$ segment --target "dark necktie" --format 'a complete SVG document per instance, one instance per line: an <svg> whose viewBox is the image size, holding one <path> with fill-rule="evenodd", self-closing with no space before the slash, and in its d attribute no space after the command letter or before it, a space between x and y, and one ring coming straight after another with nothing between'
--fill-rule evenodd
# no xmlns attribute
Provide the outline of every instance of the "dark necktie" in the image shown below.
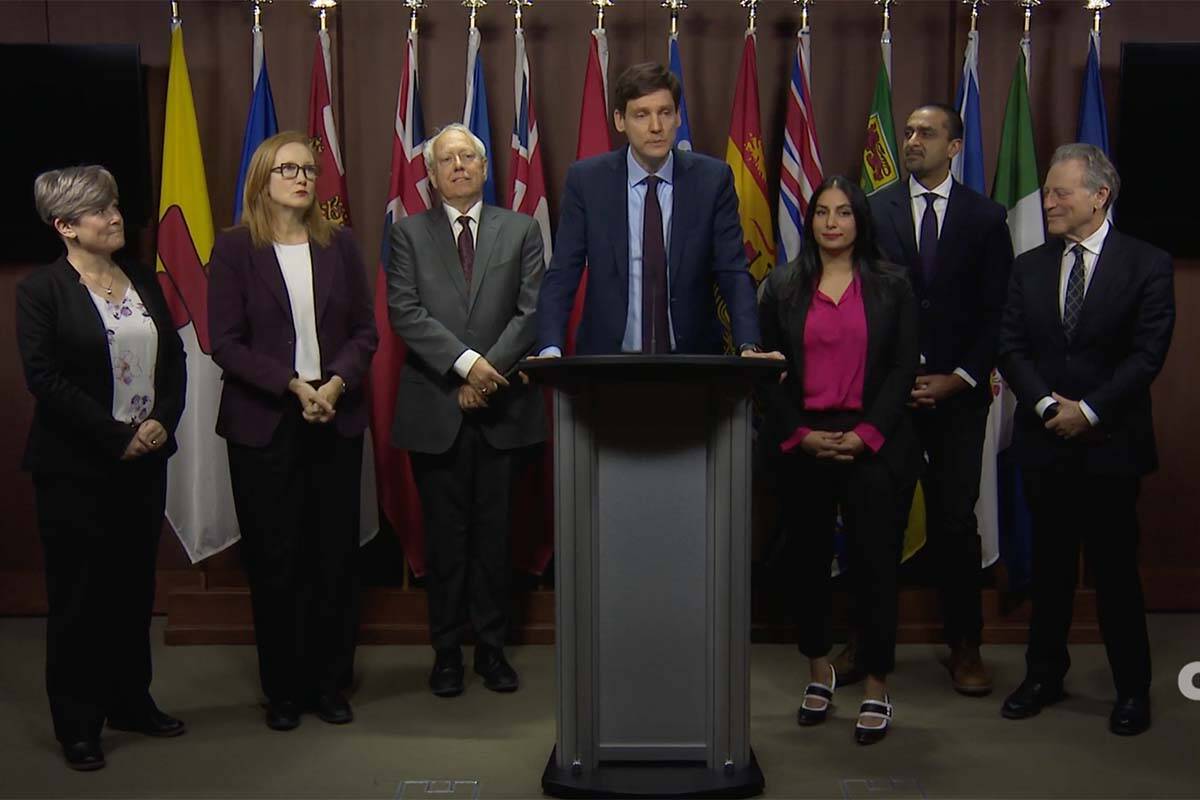
<svg viewBox="0 0 1200 800"><path fill-rule="evenodd" d="M657 193L657 185L662 181L656 175L645 178L646 194L644 206L642 260L642 351L649 353L670 353L670 338L667 311L667 275L662 213Z"/></svg>
<svg viewBox="0 0 1200 800"><path fill-rule="evenodd" d="M457 221L462 228L457 240L457 248L467 287L470 288L472 280L475 251L474 243L471 233L470 225L472 218L466 215L461 215Z"/></svg>
<svg viewBox="0 0 1200 800"><path fill-rule="evenodd" d="M921 263L923 283L927 286L931 283L935 275L938 238L938 228L936 212L934 208L934 200L939 196L931 191L921 195L925 200L925 207L921 222L919 245L919 254Z"/></svg>
<svg viewBox="0 0 1200 800"><path fill-rule="evenodd" d="M1075 245L1072 249L1074 256L1074 262L1068 278L1063 308L1063 327L1068 341L1072 338L1079 321L1084 299L1086 280L1083 251L1082 245Z"/></svg>

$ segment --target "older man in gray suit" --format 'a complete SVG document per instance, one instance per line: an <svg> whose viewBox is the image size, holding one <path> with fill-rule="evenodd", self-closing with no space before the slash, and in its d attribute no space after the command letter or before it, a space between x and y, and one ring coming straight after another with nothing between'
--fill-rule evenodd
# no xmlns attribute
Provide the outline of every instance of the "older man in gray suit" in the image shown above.
<svg viewBox="0 0 1200 800"><path fill-rule="evenodd" d="M392 445L408 450L424 511L430 629L436 657L429 683L434 695L448 697L460 694L464 687L461 645L469 623L478 637L473 667L491 691L516 691L519 677L503 655L510 601L509 514L515 450L544 441L545 425L542 395L519 380L504 377L534 345L536 303L545 264L540 229L531 217L482 203L482 190L488 166L483 143L459 123L443 127L427 143L425 156L430 182L441 198L427 213L401 219L391 229L391 255L387 268L389 316L393 330L409 347L408 357L401 376L392 435Z"/></svg>

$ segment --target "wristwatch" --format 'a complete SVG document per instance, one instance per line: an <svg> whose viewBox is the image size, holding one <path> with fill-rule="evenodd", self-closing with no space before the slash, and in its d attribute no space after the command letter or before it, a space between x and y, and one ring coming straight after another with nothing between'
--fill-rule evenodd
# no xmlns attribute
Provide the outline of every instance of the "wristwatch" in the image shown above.
<svg viewBox="0 0 1200 800"><path fill-rule="evenodd" d="M1060 410L1060 402L1054 401L1043 410L1042 417L1043 422L1047 422L1055 418L1058 414Z"/></svg>

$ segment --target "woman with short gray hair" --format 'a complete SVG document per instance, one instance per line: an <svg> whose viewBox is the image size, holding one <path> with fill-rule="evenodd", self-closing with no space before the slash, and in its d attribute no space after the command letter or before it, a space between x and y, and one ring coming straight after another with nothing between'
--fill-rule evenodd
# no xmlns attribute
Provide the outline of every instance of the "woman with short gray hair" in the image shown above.
<svg viewBox="0 0 1200 800"><path fill-rule="evenodd" d="M70 768L91 771L106 765L99 741L102 725L160 737L177 736L186 730L182 722L159 711L149 692L151 673L149 630L155 587L155 562L165 503L167 458L176 450L174 433L183 409L186 378L182 345L153 269L113 257L126 243L115 178L100 165L51 170L38 176L33 187L37 212L64 242L64 256L26 277L17 287L17 339L28 387L37 402L22 465L32 473L39 529L44 552L48 600L46 682L55 733Z"/></svg>

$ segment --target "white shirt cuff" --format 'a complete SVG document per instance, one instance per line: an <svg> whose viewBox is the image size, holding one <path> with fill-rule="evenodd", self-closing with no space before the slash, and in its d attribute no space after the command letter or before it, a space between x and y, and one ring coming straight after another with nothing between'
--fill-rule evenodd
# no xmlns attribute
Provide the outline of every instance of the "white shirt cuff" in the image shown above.
<svg viewBox="0 0 1200 800"><path fill-rule="evenodd" d="M467 376L481 355L477 352L468 348L458 358L454 363L453 368L457 375L465 381Z"/></svg>
<svg viewBox="0 0 1200 800"><path fill-rule="evenodd" d="M1035 412L1039 418L1042 418L1045 411L1048 407L1056 401L1050 396L1045 396L1036 403L1034 408Z"/></svg>
<svg viewBox="0 0 1200 800"><path fill-rule="evenodd" d="M1100 420L1098 416L1086 402L1081 400L1080 403L1080 409L1093 427L1097 426Z"/></svg>
<svg viewBox="0 0 1200 800"><path fill-rule="evenodd" d="M560 348L556 346L549 346L544 348L539 352L539 356L544 357L552 356L553 357L562 357L562 352Z"/></svg>
<svg viewBox="0 0 1200 800"><path fill-rule="evenodd" d="M975 388L977 386L977 382L964 368L956 368L953 373L963 379L971 388Z"/></svg>

